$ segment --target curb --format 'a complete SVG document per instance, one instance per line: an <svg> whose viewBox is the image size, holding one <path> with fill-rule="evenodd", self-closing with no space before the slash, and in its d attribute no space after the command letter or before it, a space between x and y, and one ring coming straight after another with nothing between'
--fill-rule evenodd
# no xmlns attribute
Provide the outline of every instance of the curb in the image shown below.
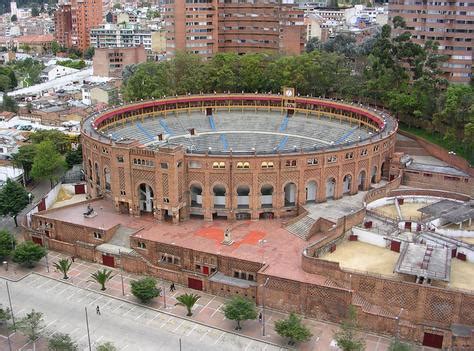
<svg viewBox="0 0 474 351"><path fill-rule="evenodd" d="M31 272L20 279L12 282L17 282L21 280L30 275L36 275L63 283L84 290L102 295L122 302L129 303L136 306L148 309L155 312L162 313L171 317L179 318L180 319L199 324L208 328L214 329L223 332L232 334L237 336L246 338L255 341L277 347L281 350L291 350L285 346L280 345L272 342L263 340L258 338L241 334L218 327L207 324L206 323L182 316L177 315L167 311L165 311L145 305L119 297L115 296L88 288L78 286L74 284L59 278L51 277L43 273L35 272Z"/></svg>

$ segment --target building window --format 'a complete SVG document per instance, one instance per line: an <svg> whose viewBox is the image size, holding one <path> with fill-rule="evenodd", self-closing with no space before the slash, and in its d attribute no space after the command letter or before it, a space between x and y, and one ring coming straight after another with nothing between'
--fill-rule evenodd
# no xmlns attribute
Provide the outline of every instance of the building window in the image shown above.
<svg viewBox="0 0 474 351"><path fill-rule="evenodd" d="M288 167L296 167L297 165L297 161L295 160L286 160L285 162L285 166Z"/></svg>
<svg viewBox="0 0 474 351"><path fill-rule="evenodd" d="M216 169L225 169L225 162L214 162L213 164L213 168Z"/></svg>
<svg viewBox="0 0 474 351"><path fill-rule="evenodd" d="M122 163L124 162L124 158L123 155L118 155L116 158L118 163Z"/></svg>
<svg viewBox="0 0 474 351"><path fill-rule="evenodd" d="M238 270L234 270L233 276L235 278L252 281L255 281L255 275L256 274L243 271Z"/></svg>
<svg viewBox="0 0 474 351"><path fill-rule="evenodd" d="M373 149L374 152L377 152L379 149L379 145L375 145Z"/></svg>
<svg viewBox="0 0 474 351"><path fill-rule="evenodd" d="M368 150L367 149L363 149L362 151L361 149L360 155L363 156L367 156L368 154Z"/></svg>
<svg viewBox="0 0 474 351"><path fill-rule="evenodd" d="M170 201L168 197L164 197L163 200L164 203L169 203Z"/></svg>
<svg viewBox="0 0 474 351"><path fill-rule="evenodd" d="M249 169L250 167L250 166L249 162L238 162L236 167L239 169Z"/></svg>
<svg viewBox="0 0 474 351"><path fill-rule="evenodd" d="M146 249L146 243L144 242L140 242L140 240L137 244L138 248L145 249Z"/></svg>
<svg viewBox="0 0 474 351"><path fill-rule="evenodd" d="M317 158L310 158L312 159L307 159L307 165L318 165L318 163L319 163Z"/></svg>
<svg viewBox="0 0 474 351"><path fill-rule="evenodd" d="M180 257L177 256L164 253L162 253L161 256L160 262L163 263L173 264L176 265L180 265Z"/></svg>
<svg viewBox="0 0 474 351"><path fill-rule="evenodd" d="M161 162L160 165L161 169L168 169L168 163L165 162Z"/></svg>
<svg viewBox="0 0 474 351"><path fill-rule="evenodd" d="M98 232L94 232L93 234L95 239L102 239L102 233Z"/></svg>
<svg viewBox="0 0 474 351"><path fill-rule="evenodd" d="M346 160L353 159L354 155L354 154L353 152L349 152L345 154L345 158Z"/></svg>
<svg viewBox="0 0 474 351"><path fill-rule="evenodd" d="M334 156L329 156L327 159L327 163L330 164L328 163L333 163L337 162L337 156L333 155Z"/></svg>
<svg viewBox="0 0 474 351"><path fill-rule="evenodd" d="M274 168L274 163L272 162L262 162L261 167L261 168L265 169L270 168Z"/></svg>
<svg viewBox="0 0 474 351"><path fill-rule="evenodd" d="M457 177L448 176L444 176L445 181L446 180L455 181L460 181L461 179Z"/></svg>
<svg viewBox="0 0 474 351"><path fill-rule="evenodd" d="M109 153L108 149L104 147L102 147L102 153L107 154Z"/></svg>
<svg viewBox="0 0 474 351"><path fill-rule="evenodd" d="M197 161L189 161L188 166L189 168L193 169L197 169L202 168L202 166L201 162Z"/></svg>
<svg viewBox="0 0 474 351"><path fill-rule="evenodd" d="M154 161L145 159L134 159L133 162L135 165L139 165L143 166L152 167L154 166Z"/></svg>
<svg viewBox="0 0 474 351"><path fill-rule="evenodd" d="M120 194L121 196L125 196L126 194L126 192L122 190L121 189Z"/></svg>

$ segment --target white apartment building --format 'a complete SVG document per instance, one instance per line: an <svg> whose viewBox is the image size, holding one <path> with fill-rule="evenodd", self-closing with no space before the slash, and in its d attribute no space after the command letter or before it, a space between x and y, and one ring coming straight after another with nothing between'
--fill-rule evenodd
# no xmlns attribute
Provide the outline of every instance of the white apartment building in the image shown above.
<svg viewBox="0 0 474 351"><path fill-rule="evenodd" d="M143 45L146 51L151 51L152 47L152 32L150 31L141 29L138 25L129 23L121 24L105 24L90 30L90 45L95 48L129 47L133 47Z"/></svg>

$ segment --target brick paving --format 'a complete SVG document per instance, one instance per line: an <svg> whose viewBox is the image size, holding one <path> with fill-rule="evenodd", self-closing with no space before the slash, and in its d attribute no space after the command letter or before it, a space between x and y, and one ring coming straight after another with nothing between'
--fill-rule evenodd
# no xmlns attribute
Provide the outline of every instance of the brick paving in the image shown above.
<svg viewBox="0 0 474 351"><path fill-rule="evenodd" d="M165 293L148 304L147 307L183 318L186 314L186 308L179 306L175 306L177 296L187 292L198 293L201 297L193 309L193 315L191 319L202 324L234 333L235 322L226 319L222 311L226 298L212 295L187 288L176 284L176 291L172 292L169 291L170 282L157 279L159 285ZM70 272L67 282L76 286L138 304L138 300L130 292L130 281L140 278L140 276L121 271L117 269L113 269L115 275L106 285L106 292L101 292L99 284L91 280L90 274L104 268L110 268L99 264L75 259ZM236 333L283 347L287 346L286 340L277 335L273 329L274 321L283 318L287 315L277 311L266 309L265 316L266 335L262 337L262 324L257 320L244 322L242 330ZM333 335L338 327L334 324L306 318L303 323L309 327L313 335L310 341L296 346L298 350L338 350L333 346ZM33 271L46 277L62 280L62 274L54 269L52 264L60 259L69 257L60 253L49 251L48 257L49 271L48 273L45 258L35 267ZM387 350L391 339L373 334L365 334L366 351L382 351ZM4 266L0 268L0 276L12 280L19 280L28 275L32 270L21 267L15 264L10 263L7 272ZM418 350L423 351L434 350L426 347L419 347ZM20 338L22 337L14 334L13 337ZM122 293L122 280L124 295Z"/></svg>

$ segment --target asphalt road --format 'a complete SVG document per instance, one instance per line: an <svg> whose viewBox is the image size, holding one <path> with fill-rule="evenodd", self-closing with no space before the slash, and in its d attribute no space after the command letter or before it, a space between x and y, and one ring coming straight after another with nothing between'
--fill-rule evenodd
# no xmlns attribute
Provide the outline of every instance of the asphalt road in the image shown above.
<svg viewBox="0 0 474 351"><path fill-rule="evenodd" d="M44 335L48 336L54 333L68 333L80 346L80 350L88 350L87 332L85 318L85 306L88 311L91 343L95 345L108 341L112 342L121 350L139 351L172 350L180 350L179 339L181 339L181 351L196 350L279 350L277 347L230 333L207 327L197 323L162 313L86 290L55 280L35 274L31 274L20 281L9 283L14 313L17 318L23 316L32 309L44 313L45 328ZM8 298L4 279L0 279L0 303L7 307ZM101 315L96 315L96 305L100 305Z"/></svg>

